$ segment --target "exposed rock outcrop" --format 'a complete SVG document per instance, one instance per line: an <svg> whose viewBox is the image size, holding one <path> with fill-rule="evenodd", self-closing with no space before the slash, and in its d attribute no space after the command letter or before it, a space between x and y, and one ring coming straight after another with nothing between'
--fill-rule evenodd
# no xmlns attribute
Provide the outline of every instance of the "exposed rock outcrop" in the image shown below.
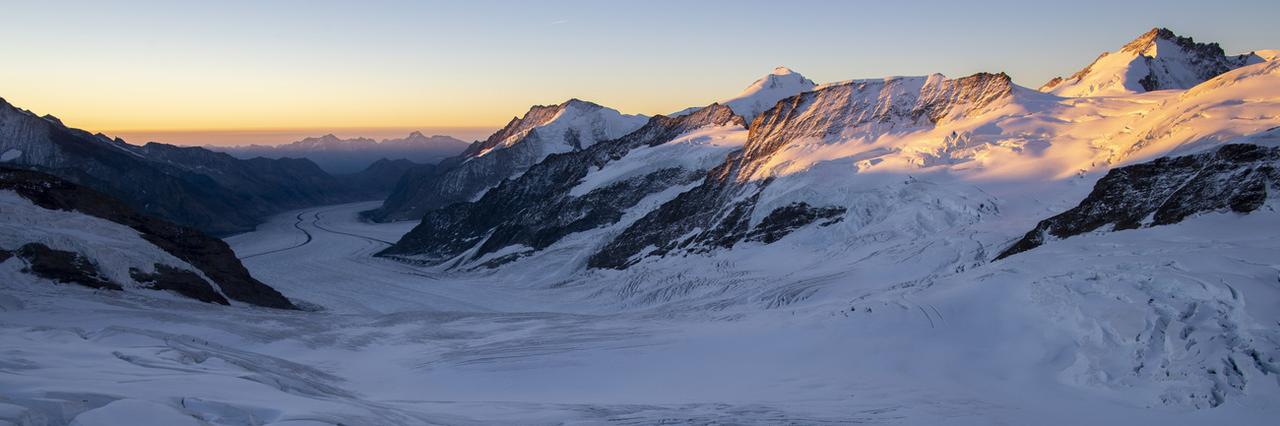
<svg viewBox="0 0 1280 426"><path fill-rule="evenodd" d="M1038 247L1053 238L1066 238L1100 230L1110 225L1110 230L1122 230L1178 223L1190 216L1202 213L1221 211L1244 213L1255 211L1267 201L1270 189L1280 183L1280 149L1246 144L1229 144L1201 154L1161 158L1150 162L1113 169L1097 182L1089 195L1076 207L1042 221L1031 231L997 256L997 260Z"/></svg>
<svg viewBox="0 0 1280 426"><path fill-rule="evenodd" d="M148 273L135 268L130 268L130 275L136 281L147 286L152 289L173 291L187 297L205 302L228 305L228 301L215 290L201 277L196 273L162 264L154 264L155 272Z"/></svg>
<svg viewBox="0 0 1280 426"><path fill-rule="evenodd" d="M96 265L83 255L75 252L52 249L42 243L28 243L17 249L15 255L27 263L26 271L34 275L59 283L76 284L95 289L122 290L120 284L113 282L101 275Z"/></svg>

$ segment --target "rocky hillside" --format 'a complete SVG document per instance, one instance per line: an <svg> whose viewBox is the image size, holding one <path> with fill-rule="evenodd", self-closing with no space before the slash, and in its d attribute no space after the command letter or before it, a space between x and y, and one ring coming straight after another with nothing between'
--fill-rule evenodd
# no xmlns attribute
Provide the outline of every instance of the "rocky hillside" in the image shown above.
<svg viewBox="0 0 1280 426"><path fill-rule="evenodd" d="M742 241L774 242L794 230L809 225L826 226L841 220L848 208L838 205L817 205L802 200L761 202L762 193L773 181L770 168L775 158L792 144L832 136L872 138L896 130L929 127L994 108L1012 96L1013 85L1005 74L978 74L953 80L941 77L864 80L829 85L784 100L758 117L752 124L748 141L742 151L731 154L724 163L711 170L700 186L678 196L637 221L590 258L589 266L604 268L623 268L646 256L663 255L674 252L697 252L732 247Z"/></svg>
<svg viewBox="0 0 1280 426"><path fill-rule="evenodd" d="M997 260L1036 248L1053 239L1062 239L1097 231L1115 231L1178 223L1191 216L1204 213L1229 211L1239 213L1250 213L1260 208L1272 197L1271 190L1280 183L1280 148L1245 144L1229 144L1205 153L1176 157L1161 158L1150 162L1113 169L1096 183L1091 193L1075 207L1041 222L1019 240L999 254Z"/></svg>
<svg viewBox="0 0 1280 426"><path fill-rule="evenodd" d="M52 281L108 290L139 289L167 290L201 301L224 304L234 301L271 308L294 309L294 305L277 291L250 276L226 243L194 229L138 213L124 204L101 193L47 174L0 166L0 238L2 257L15 257L25 263L27 272Z"/></svg>
<svg viewBox="0 0 1280 426"><path fill-rule="evenodd" d="M777 67L770 73L754 82L736 96L716 102L728 107L741 116L748 124L760 113L771 108L780 100L814 89L817 85L813 81L786 67ZM691 107L671 115L676 116L691 113L701 107Z"/></svg>
<svg viewBox="0 0 1280 426"><path fill-rule="evenodd" d="M229 155L194 147L183 147L154 143L143 146L130 145L124 141L67 127L51 116L40 117L0 100L0 157L4 164L43 171L103 192L140 211L218 235L249 231L265 217L282 211L313 205L370 199L378 192L353 188L324 172L307 160L287 159L266 159L238 160Z"/></svg>
<svg viewBox="0 0 1280 426"><path fill-rule="evenodd" d="M404 159L391 160L385 158L376 161L363 170L350 174L336 176L356 192L368 195L368 199L382 199L392 192L400 180L410 171L418 167L432 166L420 164Z"/></svg>

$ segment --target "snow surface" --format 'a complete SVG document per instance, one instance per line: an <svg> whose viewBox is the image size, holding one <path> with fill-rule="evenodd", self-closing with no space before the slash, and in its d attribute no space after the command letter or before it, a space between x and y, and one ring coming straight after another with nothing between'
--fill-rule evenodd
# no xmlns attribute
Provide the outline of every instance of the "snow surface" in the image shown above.
<svg viewBox="0 0 1280 426"><path fill-rule="evenodd" d="M704 127L690 132L657 146L643 146L632 150L620 159L610 162L603 168L593 170L576 186L569 193L573 196L582 196L595 189L634 177L646 175L665 168L680 167L689 170L706 170L722 163L728 153L742 147L747 138L747 129L737 125L719 127Z"/></svg>
<svg viewBox="0 0 1280 426"><path fill-rule="evenodd" d="M623 273L634 278L591 276L565 283L510 280L521 273L445 274L369 259L379 239L404 231L398 224L369 225L355 219L371 203L311 209L282 216L256 232L231 238L234 248L263 249L307 230L313 242L288 250L245 260L251 271L286 294L324 307L314 313L231 307L50 285L17 272L16 261L2 263L3 294L22 303L0 313L0 341L6 342L0 389L8 415L84 424L134 424L144 416L187 417L212 424L446 424L675 423L794 424L866 422L916 424L1269 424L1277 413L1277 376L1258 372L1248 353L1276 354L1280 291L1274 283L1280 270L1280 214L1273 209L1252 215L1214 214L1176 225L1067 239L999 262L919 280L930 264L950 264L953 255L973 252L996 237L976 231L942 231L929 244L925 241L846 242L817 257L774 245L763 250L721 253L709 260L671 259L660 266L681 269L682 280L649 280L656 268ZM1224 405L1196 410L1212 387L1202 368L1221 368L1232 359L1244 373L1244 392L1226 385ZM797 261L787 276L769 269ZM1135 361L1148 367L1134 374Z"/></svg>
<svg viewBox="0 0 1280 426"><path fill-rule="evenodd" d="M124 287L129 291L145 292L156 297L182 297L175 294L149 289L133 280L128 270L135 268L148 273L155 272L155 264L161 264L191 271L203 277L199 270L146 241L133 229L117 223L71 211L49 210L36 205L12 191L0 189L0 249L15 250L28 243L41 243L53 249L82 253L96 266L103 277ZM221 292L217 285L210 285L216 291Z"/></svg>
<svg viewBox="0 0 1280 426"><path fill-rule="evenodd" d="M508 149L517 144L529 150L533 156L530 164L537 163L550 154L568 152L588 147L600 141L617 139L641 127L648 121L648 116L623 114L613 109L575 100L570 100L559 106L553 115L533 122L524 123L524 128L502 140L497 145L479 153L476 157L482 157L498 150ZM576 138L579 145L575 146L568 141ZM530 133L537 133L537 138L529 138Z"/></svg>

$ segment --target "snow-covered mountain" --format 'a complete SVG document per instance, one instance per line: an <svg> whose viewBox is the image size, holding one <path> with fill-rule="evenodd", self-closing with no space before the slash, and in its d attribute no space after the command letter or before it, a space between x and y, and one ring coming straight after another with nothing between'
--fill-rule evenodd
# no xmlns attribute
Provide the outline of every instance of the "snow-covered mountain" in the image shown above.
<svg viewBox="0 0 1280 426"><path fill-rule="evenodd" d="M744 142L695 182L668 181L652 186L652 174L632 173L639 163L654 171L682 155L630 157L678 144L682 138L600 160L558 155L475 201L436 211L385 253L457 279L520 283L519 289L575 289L595 308L696 312L746 309L813 310L864 321L913 312L929 327L952 327L972 321L999 300L1001 322L1038 324L1030 345L1050 350L1060 382L1104 392L1138 388L1120 399L1142 406L1215 407L1280 398L1280 384L1267 378L1280 351L1280 336L1266 328L1280 318L1274 308L1248 309L1235 289L1245 286L1256 300L1279 300L1264 266L1224 286L1207 282L1249 263L1238 253L1274 253L1280 246L1250 238L1244 229L1276 222L1272 149L1280 143L1280 62L1259 62L1223 72L1189 89L1082 98L1062 97L1015 85L1006 74L982 73L954 79L939 75L849 81L823 85L780 101L751 122ZM615 210L580 203L601 187L623 207ZM985 320L949 331L993 340ZM1164 224L1132 234L1117 223L1154 221ZM600 186L595 180L615 176L614 186ZM1096 245L1102 245L1110 258L1099 262ZM1216 232L1223 236L1210 245L1203 238ZM1175 253L1172 267L1161 253ZM638 141L644 131L620 139ZM1178 240L1181 231L1198 237Z"/></svg>
<svg viewBox="0 0 1280 426"><path fill-rule="evenodd" d="M420 173L400 183L382 207L370 213L368 217L380 221L415 220L432 210L457 202L474 200L504 179L516 176L551 155L583 150L600 141L615 139L636 130L648 120L645 116L623 114L613 109L577 99L572 99L557 105L534 106L522 117L512 119L508 124L485 140L474 143L458 156L444 161L431 173Z"/></svg>
<svg viewBox="0 0 1280 426"><path fill-rule="evenodd" d="M707 169L720 162L728 152L740 147L746 136L745 123L727 107L714 104L680 117L654 116L645 126L621 138L599 142L584 149L549 157L515 178L504 181L475 201L458 203L427 213L422 222L395 245L383 251L381 255L435 264L451 260L465 254L455 265L478 263L494 266L520 258L559 242L568 235L635 220L624 213L640 204L655 206L704 176Z"/></svg>
<svg viewBox="0 0 1280 426"><path fill-rule="evenodd" d="M309 159L328 172L335 174L347 174L357 172L366 168L381 159L397 160L402 159L420 163L433 163L458 154L468 147L468 143L449 136L439 135L427 136L415 130L404 138L376 140L368 138L354 138L344 139L331 134L315 137L310 137L290 143L280 145L206 146L210 150L225 152L242 159L248 159L256 157L277 158L289 157Z"/></svg>
<svg viewBox="0 0 1280 426"><path fill-rule="evenodd" d="M753 121L751 135L743 150L730 156L727 161L714 169L700 186L675 198L636 222L591 258L590 266L620 268L637 260L635 256L661 255L679 251L702 251L718 247L732 247L742 241L774 242L795 229L815 223L820 227L855 218L845 217L851 207L855 216L868 211L863 203L833 203L849 191L842 180L827 180L822 186L807 179L809 175L822 180L818 171L797 173L793 167L804 167L798 148L821 143L826 150L842 141L861 150L884 135L917 131L1000 108L1011 101L1015 90L1008 76L1001 74L980 74L952 81L941 76L863 80L828 85L785 100ZM883 148L851 156L869 162L892 152ZM804 185L788 185L782 177L793 174L806 175ZM776 183L790 190L764 191ZM857 217L859 224L874 217ZM852 171L863 166L855 162Z"/></svg>
<svg viewBox="0 0 1280 426"><path fill-rule="evenodd" d="M779 66L769 74L754 82L736 96L719 101L718 104L727 106L750 123L760 113L770 108L780 100L814 89L817 85L802 75L786 67ZM670 114L674 116L688 114L702 107L692 107Z"/></svg>
<svg viewBox="0 0 1280 426"><path fill-rule="evenodd" d="M545 199L584 197L590 190L564 191L568 182L557 182L557 196L527 189L530 185L550 179L537 173L505 183L503 189L429 216L418 229L384 253L407 259L458 266L503 259L493 265L531 255L577 232L597 242L586 266L624 269L651 256L707 252L752 243L773 243L802 228L836 226L858 236L862 229L889 226L902 218L893 213L904 206L934 199L915 229L962 226L995 214L1000 202L975 182L1017 183L1029 188L1033 182L1070 182L1073 177L1097 175L1113 166L1144 161L1164 155L1192 152L1268 131L1278 125L1274 113L1280 110L1280 62L1263 62L1227 72L1184 92L1143 95L1140 101L1125 97L1063 98L1014 85L1007 75L982 73L954 80L940 75L850 81L823 85L781 101L754 120L744 147L717 165L704 163L694 169L711 170L701 184L651 203L624 202L626 221L591 221L551 232L541 226L583 217ZM642 161L585 160L599 155L587 151L547 163L548 170L575 169L557 174L557 180L572 181L576 187L603 188L580 171L588 164L597 169L591 176L644 176L634 171L639 163L652 172L691 154L672 150L673 157L650 155ZM953 183L941 186L920 181L921 176L935 176ZM513 214L540 219L501 226ZM722 156L729 151L712 146L699 147ZM605 145L626 144L631 136Z"/></svg>
<svg viewBox="0 0 1280 426"><path fill-rule="evenodd" d="M1171 89L1186 89L1232 69L1266 60L1264 56L1252 53L1228 57L1217 43L1196 43L1192 38L1179 36L1164 28L1155 28L1127 44L1120 51L1104 53L1088 66L1067 78L1055 78L1041 87L1041 91L1067 97L1108 96Z"/></svg>

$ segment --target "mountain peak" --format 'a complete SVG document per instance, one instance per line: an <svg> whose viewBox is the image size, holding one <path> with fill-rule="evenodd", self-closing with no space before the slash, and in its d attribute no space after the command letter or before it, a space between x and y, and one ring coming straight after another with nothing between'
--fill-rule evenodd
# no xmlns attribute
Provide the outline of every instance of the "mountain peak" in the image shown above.
<svg viewBox="0 0 1280 426"><path fill-rule="evenodd" d="M1156 27L1126 44L1118 51L1104 53L1088 66L1067 78L1054 78L1039 89L1059 96L1078 97L1119 95L1169 89L1186 89L1232 69L1248 64L1252 55L1233 56L1227 57L1218 43L1197 43L1193 38L1180 36L1166 28Z"/></svg>
<svg viewBox="0 0 1280 426"><path fill-rule="evenodd" d="M1141 35L1124 46L1123 50L1132 50L1136 49L1140 51L1147 46L1159 39L1172 40L1179 38L1175 33L1167 28L1156 27Z"/></svg>
<svg viewBox="0 0 1280 426"><path fill-rule="evenodd" d="M589 101L582 100L577 98L572 98L560 104L559 107L563 108L567 108L571 107L589 109L598 109L604 107L600 105Z"/></svg>
<svg viewBox="0 0 1280 426"><path fill-rule="evenodd" d="M1139 54L1151 57L1168 56L1169 52L1159 52L1159 46L1168 43L1168 47L1176 46L1180 50L1207 56L1223 56L1224 52L1217 43L1196 43L1193 38L1179 36L1167 28L1154 28L1124 46L1121 51Z"/></svg>
<svg viewBox="0 0 1280 426"><path fill-rule="evenodd" d="M506 125L483 141L468 148L462 155L465 158L482 156L495 149L502 149L518 143L535 130L560 122L556 129L550 133L562 132L571 128L570 134L548 138L555 141L578 139L577 132L584 130L593 135L590 139L606 140L619 137L643 125L647 118L641 115L625 115L616 110L591 102L575 98L571 98L559 104L549 105L534 105L521 117L515 117ZM581 141L569 143L574 146ZM554 146L560 142L551 142Z"/></svg>
<svg viewBox="0 0 1280 426"><path fill-rule="evenodd" d="M817 86L813 81L806 78L801 74L783 66L775 67L772 72L754 82L738 95L732 98L718 102L729 107L749 122L757 115L773 106L783 99L812 90Z"/></svg>

